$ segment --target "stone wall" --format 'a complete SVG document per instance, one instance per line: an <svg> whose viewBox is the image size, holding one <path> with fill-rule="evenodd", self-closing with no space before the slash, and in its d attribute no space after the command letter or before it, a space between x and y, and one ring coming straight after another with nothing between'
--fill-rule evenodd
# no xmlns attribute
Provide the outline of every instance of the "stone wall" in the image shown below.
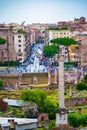
<svg viewBox="0 0 87 130"><path fill-rule="evenodd" d="M49 120L48 115L48 113L39 113L38 118L39 123L41 121L43 121L46 120L44 121Z"/></svg>
<svg viewBox="0 0 87 130"><path fill-rule="evenodd" d="M25 83L28 84L29 87L29 84L47 84L48 82L48 73L47 72L43 72L41 73L30 73L16 74L1 75L0 74L0 79L3 80L5 88L13 88L11 89L17 88L17 89L21 86L19 85ZM52 75L51 78L52 76L51 82L55 83L54 82L55 78L54 73L50 74Z"/></svg>
<svg viewBox="0 0 87 130"><path fill-rule="evenodd" d="M30 84L45 83L49 82L48 81L48 73L44 72L45 73L26 73L22 74L22 78L23 82L28 82Z"/></svg>
<svg viewBox="0 0 87 130"><path fill-rule="evenodd" d="M22 81L22 76L17 74L12 75L10 74L6 75L4 75L0 76L0 79L3 80L4 85L6 88L10 88L9 87L13 89L17 86L19 86L21 81Z"/></svg>
<svg viewBox="0 0 87 130"><path fill-rule="evenodd" d="M84 97L80 98L73 98L65 99L65 106L69 106L82 105L87 105L87 97Z"/></svg>

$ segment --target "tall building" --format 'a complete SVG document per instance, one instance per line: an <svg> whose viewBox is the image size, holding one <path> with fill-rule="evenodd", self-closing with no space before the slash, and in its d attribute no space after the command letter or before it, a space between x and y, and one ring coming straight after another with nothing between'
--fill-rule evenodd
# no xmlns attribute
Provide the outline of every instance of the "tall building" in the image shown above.
<svg viewBox="0 0 87 130"><path fill-rule="evenodd" d="M46 32L45 40L46 38L45 43L45 45L51 44L50 41L51 40L57 38L71 37L72 37L72 33L69 29L65 30L61 29L62 30L58 30L53 28L54 29L48 29Z"/></svg>
<svg viewBox="0 0 87 130"><path fill-rule="evenodd" d="M16 61L16 53L14 45L13 32L13 30L9 27L0 27L0 37L6 39L6 43L4 45L0 45L0 61L4 62L7 61Z"/></svg>
<svg viewBox="0 0 87 130"><path fill-rule="evenodd" d="M78 23L83 24L86 22L86 18L82 16L83 17L77 18L74 19L74 23Z"/></svg>
<svg viewBox="0 0 87 130"><path fill-rule="evenodd" d="M81 41L80 43L79 50L81 60L81 64L82 66L86 66L87 68L87 37L84 37Z"/></svg>
<svg viewBox="0 0 87 130"><path fill-rule="evenodd" d="M21 33L17 31L18 32L14 32L14 41L15 49L17 56L17 60L21 62L23 62L26 58L30 50L31 45L30 40L30 34L26 32L25 33Z"/></svg>

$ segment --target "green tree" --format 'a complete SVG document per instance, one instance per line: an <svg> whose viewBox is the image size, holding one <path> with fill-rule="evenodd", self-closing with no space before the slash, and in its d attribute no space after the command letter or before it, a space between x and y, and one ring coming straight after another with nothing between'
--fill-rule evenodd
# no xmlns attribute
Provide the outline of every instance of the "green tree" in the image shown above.
<svg viewBox="0 0 87 130"><path fill-rule="evenodd" d="M52 99L47 98L47 93L43 90L37 89L33 89L35 90L23 90L21 93L20 97L22 100L30 102L30 101L36 103L37 105L39 113L40 112L44 112L48 113L49 117L49 119L55 119L55 111L58 107L55 105L54 104L51 100ZM30 112L29 110L30 110L29 108L27 112L31 113Z"/></svg>
<svg viewBox="0 0 87 130"><path fill-rule="evenodd" d="M83 82L79 82L79 84L78 82L76 86L77 90L87 90L87 84Z"/></svg>
<svg viewBox="0 0 87 130"><path fill-rule="evenodd" d="M0 90L2 90L4 88L3 83L2 79L1 81L0 79Z"/></svg>
<svg viewBox="0 0 87 130"><path fill-rule="evenodd" d="M51 58L56 54L58 53L58 50L56 45L51 45L49 46L44 46L43 53L45 57Z"/></svg>
<svg viewBox="0 0 87 130"><path fill-rule="evenodd" d="M20 29L19 28L18 33L24 33L26 32L22 29Z"/></svg>
<svg viewBox="0 0 87 130"><path fill-rule="evenodd" d="M45 100L47 97L47 95L45 91L38 89L34 89L36 90L23 90L21 93L20 98L25 101L29 101L33 102L37 104L38 108L39 111L42 112L44 108L43 105L44 107Z"/></svg>
<svg viewBox="0 0 87 130"><path fill-rule="evenodd" d="M81 117L80 121L82 126L85 127L87 126L87 114L82 114Z"/></svg>
<svg viewBox="0 0 87 130"><path fill-rule="evenodd" d="M70 126L77 127L77 128L80 127L86 127L87 125L87 114L81 114L71 113L69 114L68 115L68 121Z"/></svg>
<svg viewBox="0 0 87 130"><path fill-rule="evenodd" d="M6 39L0 37L0 45L4 45L6 43ZM1 53L1 61L3 61L3 49L4 48L0 47Z"/></svg>
<svg viewBox="0 0 87 130"><path fill-rule="evenodd" d="M70 113L72 114L68 114L68 119L69 125L74 127L75 128L80 126L81 124L80 119L80 115L75 113L75 114Z"/></svg>
<svg viewBox="0 0 87 130"><path fill-rule="evenodd" d="M49 114L49 119L52 119L50 120L55 119L55 112L58 107L56 106L58 105L53 105L55 104L51 101L52 100L47 98L45 101L44 110L45 112Z"/></svg>
<svg viewBox="0 0 87 130"><path fill-rule="evenodd" d="M87 83L87 74L85 74L84 77L84 82Z"/></svg>
<svg viewBox="0 0 87 130"><path fill-rule="evenodd" d="M66 37L68 38L58 38L50 40L50 42L58 45L58 46L62 45L66 46L68 55L68 61L70 61L69 50L69 46L73 44L76 44L78 42L71 38Z"/></svg>
<svg viewBox="0 0 87 130"><path fill-rule="evenodd" d="M48 30L60 30L58 31L64 30L68 30L68 27L66 26L62 26L64 27L58 27L52 28L48 28Z"/></svg>

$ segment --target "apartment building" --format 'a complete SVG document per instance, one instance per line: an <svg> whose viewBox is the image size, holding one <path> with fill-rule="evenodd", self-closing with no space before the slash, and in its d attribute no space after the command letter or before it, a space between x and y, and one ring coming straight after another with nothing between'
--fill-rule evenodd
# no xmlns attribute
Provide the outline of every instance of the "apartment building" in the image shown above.
<svg viewBox="0 0 87 130"><path fill-rule="evenodd" d="M13 32L13 31L10 27L4 26L2 27L1 25L0 30L0 37L6 39L6 43L4 45L0 45L0 60L1 62L10 61L16 61L16 53L14 45Z"/></svg>
<svg viewBox="0 0 87 130"><path fill-rule="evenodd" d="M84 37L83 38L83 39L79 41L78 55L79 55L81 63L82 66L86 66L87 68L87 36L86 36Z"/></svg>
<svg viewBox="0 0 87 130"><path fill-rule="evenodd" d="M26 58L30 50L31 45L30 40L30 34L26 32L27 33L20 33L17 31L18 32L14 32L14 41L15 49L17 56L17 60L21 62L23 62Z"/></svg>
<svg viewBox="0 0 87 130"><path fill-rule="evenodd" d="M57 38L71 37L72 37L72 33L69 29L65 30L60 29L62 30L50 29L46 31L45 38L45 45L46 45L50 44L48 45L52 44L50 42L50 40Z"/></svg>
<svg viewBox="0 0 87 130"><path fill-rule="evenodd" d="M65 30L61 29L52 28L50 29L46 29L45 34L44 46L45 45L50 45L53 43L50 43L50 40L57 38L63 38L67 37L71 38L72 36L72 32L68 29ZM63 49L61 49L63 54L65 55L65 60L66 62L68 58L66 57L68 57L66 49L63 45L62 48ZM53 62L58 61L58 54L56 54L52 59Z"/></svg>

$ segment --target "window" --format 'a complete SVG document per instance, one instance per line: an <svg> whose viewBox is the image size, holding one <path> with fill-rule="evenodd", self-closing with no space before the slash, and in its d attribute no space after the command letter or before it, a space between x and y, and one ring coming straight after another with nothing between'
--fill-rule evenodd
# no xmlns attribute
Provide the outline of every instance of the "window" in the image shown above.
<svg viewBox="0 0 87 130"><path fill-rule="evenodd" d="M20 52L21 52L21 49L17 50Z"/></svg>
<svg viewBox="0 0 87 130"><path fill-rule="evenodd" d="M18 45L18 47L21 47L21 45Z"/></svg>
<svg viewBox="0 0 87 130"><path fill-rule="evenodd" d="M18 38L21 38L20 34L19 36L18 34Z"/></svg>
<svg viewBox="0 0 87 130"><path fill-rule="evenodd" d="M25 35L26 40L27 39L27 35Z"/></svg>
<svg viewBox="0 0 87 130"><path fill-rule="evenodd" d="M19 54L19 56L22 56L22 54Z"/></svg>
<svg viewBox="0 0 87 130"><path fill-rule="evenodd" d="M21 42L21 40L18 40L18 42Z"/></svg>

